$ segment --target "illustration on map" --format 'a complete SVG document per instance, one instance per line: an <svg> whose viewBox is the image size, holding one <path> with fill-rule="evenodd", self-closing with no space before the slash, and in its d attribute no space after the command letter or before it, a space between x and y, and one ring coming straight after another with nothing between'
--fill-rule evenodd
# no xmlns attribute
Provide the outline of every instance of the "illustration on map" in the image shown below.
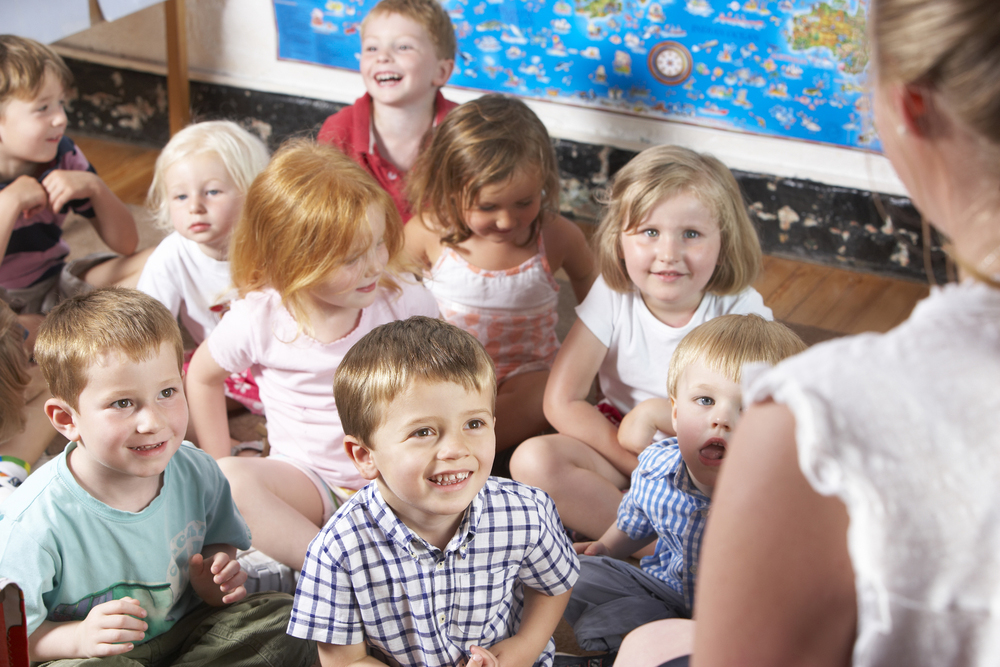
<svg viewBox="0 0 1000 667"><path fill-rule="evenodd" d="M460 50L449 85L757 134L799 139L867 150L879 150L866 89L867 54L864 37L867 0L442 0L455 28ZM377 0L274 0L280 58L356 70L360 57L360 22Z"/></svg>

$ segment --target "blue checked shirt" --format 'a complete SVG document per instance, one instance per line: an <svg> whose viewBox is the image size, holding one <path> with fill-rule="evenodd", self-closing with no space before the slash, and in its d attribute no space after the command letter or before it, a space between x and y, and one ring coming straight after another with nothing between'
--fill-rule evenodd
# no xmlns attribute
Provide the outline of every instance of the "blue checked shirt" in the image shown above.
<svg viewBox="0 0 1000 667"><path fill-rule="evenodd" d="M349 500L311 542L299 580L287 633L328 644L349 645L366 641L372 654L392 665L453 667L468 656L469 643L488 647L515 634L520 627L524 585L553 596L569 591L579 575L579 561L564 531L552 500L543 491L507 479L490 478L471 504L462 523L443 552L417 536L399 520L384 501L376 483L369 484ZM554 644L551 638L535 666L550 666L553 660Z"/></svg>
<svg viewBox="0 0 1000 667"><path fill-rule="evenodd" d="M655 533L659 536L654 555L643 558L640 563L643 570L665 582L683 596L689 612L693 607L696 575L702 539L709 511L710 499L695 487L684 464L676 438L669 438L648 446L639 456L639 463L631 478L631 487L619 506L617 517L617 527L633 539L642 539Z"/></svg>

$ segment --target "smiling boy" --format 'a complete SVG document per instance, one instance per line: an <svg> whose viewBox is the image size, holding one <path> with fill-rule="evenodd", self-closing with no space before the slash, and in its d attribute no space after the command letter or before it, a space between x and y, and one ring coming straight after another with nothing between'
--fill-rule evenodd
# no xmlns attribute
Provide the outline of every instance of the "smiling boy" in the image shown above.
<svg viewBox="0 0 1000 667"><path fill-rule="evenodd" d="M182 341L176 321L156 299L131 289L104 288L66 300L52 311L41 327L35 353L53 397L44 406L53 426L70 441L63 453L34 473L6 501L0 521L0 574L19 583L24 591L31 659L43 661L124 655L133 664L169 665L199 655L204 664L220 659L227 665L260 665L281 654L284 665L310 665L315 656L314 648L283 633L292 602L288 595L262 594L247 598L236 548L249 548L250 534L231 497L227 482L211 457L182 440L188 423L181 371Z"/></svg>
<svg viewBox="0 0 1000 667"><path fill-rule="evenodd" d="M439 90L448 80L454 67L457 46L451 19L437 0L382 0L365 17L360 29L362 46L360 70L367 93L352 104L327 118L319 132L317 141L338 147L367 170L392 197L404 223L412 216L403 190L405 173L413 166L428 134L456 104L445 99Z"/></svg>
<svg viewBox="0 0 1000 667"><path fill-rule="evenodd" d="M377 327L358 342L345 357L335 376L334 394L342 415L348 453L369 484L345 504L309 546L288 630L291 635L317 640L322 664L390 664L453 667L466 661L482 665L552 665L554 646L551 638L578 573L578 562L549 497L538 489L489 476L495 452L494 415L496 388L494 367L487 353L471 334L434 318L414 317Z"/></svg>
<svg viewBox="0 0 1000 667"><path fill-rule="evenodd" d="M731 436L742 413L741 372L746 363L764 362L772 365L805 349L799 337L782 324L754 315L730 314L710 320L689 332L673 351L668 372L668 391L671 409L664 414L661 401L649 400L634 409L650 437L658 430L672 429L678 436L649 445L639 455L639 465L631 476L631 487L620 503L616 522L595 542L575 544L581 556L581 574L565 613L581 648L598 651L616 650L627 633L641 625L659 619L692 616L697 565L712 493ZM622 560L657 539L655 553L642 559L639 569Z"/></svg>

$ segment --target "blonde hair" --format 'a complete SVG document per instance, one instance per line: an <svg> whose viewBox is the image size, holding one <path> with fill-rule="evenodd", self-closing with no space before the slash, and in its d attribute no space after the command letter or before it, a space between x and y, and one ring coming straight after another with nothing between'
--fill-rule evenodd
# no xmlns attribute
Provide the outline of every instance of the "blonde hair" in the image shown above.
<svg viewBox="0 0 1000 667"><path fill-rule="evenodd" d="M427 33L434 47L438 58L442 60L455 60L457 51L457 41L451 19L438 0L382 0L373 7L362 21L360 31L363 38L366 29L372 18L395 13L410 19L422 26Z"/></svg>
<svg viewBox="0 0 1000 667"><path fill-rule="evenodd" d="M203 154L212 154L218 158L241 193L245 195L255 177L266 167L268 160L268 150L261 140L232 121L208 121L190 125L173 136L157 158L153 178L147 197L147 206L153 214L153 222L162 229L172 230L169 211L169 200L165 182L167 170L179 161Z"/></svg>
<svg viewBox="0 0 1000 667"><path fill-rule="evenodd" d="M303 304L304 292L322 282L333 271L345 265L358 250L359 243L369 237L368 208L375 205L384 211L386 224L384 240L389 253L389 262L379 284L382 288L399 290L393 278L405 269L402 263L403 230L399 214L390 197L363 168L335 148L304 139L294 139L287 142L275 153L267 167L256 177L247 194L240 219L232 233L229 256L232 278L241 295L267 288L275 289L301 329L310 332Z"/></svg>
<svg viewBox="0 0 1000 667"><path fill-rule="evenodd" d="M685 193L693 194L715 217L720 227L721 245L716 267L705 291L721 295L738 293L750 285L760 272L762 264L762 254L757 233L749 217L739 186L729 169L714 157L677 146L664 145L647 149L638 154L616 174L605 196L606 211L594 236L593 243L601 274L609 288L626 294L634 289L625 267L621 238L622 234L635 230L661 201Z"/></svg>
<svg viewBox="0 0 1000 667"><path fill-rule="evenodd" d="M385 412L391 402L416 382L454 382L469 391L490 392L492 404L495 408L496 378L493 362L479 341L472 334L441 320L414 315L406 320L396 321L377 327L368 333L348 351L336 372L334 380L334 397L340 413L345 434L355 437L368 448L373 447L372 436L385 420Z"/></svg>
<svg viewBox="0 0 1000 667"><path fill-rule="evenodd" d="M672 355L668 372L668 395L672 398L677 397L677 385L684 372L692 362L699 361L712 370L739 384L743 366L752 362L765 362L771 365L805 350L806 346L799 336L781 323L767 320L755 314L742 315L730 314L714 318L700 325L687 334L676 347Z"/></svg>
<svg viewBox="0 0 1000 667"><path fill-rule="evenodd" d="M559 177L555 153L545 126L522 101L499 94L489 94L464 104L451 111L435 131L430 144L420 155L409 175L407 190L415 214L429 214L434 231L441 232L443 243L453 246L471 237L472 232L464 221L464 212L473 206L482 188L487 185L506 182L519 170L537 169L539 185L542 191L542 206L527 244L534 242L544 215L558 213Z"/></svg>
<svg viewBox="0 0 1000 667"><path fill-rule="evenodd" d="M13 35L0 35L0 114L5 103L13 98L25 100L34 97L42 87L46 71L50 72L59 79L65 92L73 86L73 76L63 59L49 47L33 40Z"/></svg>
<svg viewBox="0 0 1000 667"><path fill-rule="evenodd" d="M175 350L179 373L183 364L183 344L178 324L167 308L156 299L137 290L118 287L106 287L75 296L60 303L47 315L40 328L34 350L34 354L53 397L63 400L74 409L78 409L78 398L88 383L87 370L102 355L119 354L134 362L145 361L158 354L164 342Z"/></svg>
<svg viewBox="0 0 1000 667"><path fill-rule="evenodd" d="M22 431L25 424L25 399L24 392L30 381L28 373L28 358L24 348L24 329L19 323L15 314L6 303L0 301L0 444Z"/></svg>

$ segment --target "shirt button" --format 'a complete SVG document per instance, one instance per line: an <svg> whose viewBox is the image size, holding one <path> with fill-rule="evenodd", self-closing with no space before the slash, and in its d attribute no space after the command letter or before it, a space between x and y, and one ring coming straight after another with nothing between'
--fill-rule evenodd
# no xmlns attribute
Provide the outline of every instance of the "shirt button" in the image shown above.
<svg viewBox="0 0 1000 667"><path fill-rule="evenodd" d="M444 613L440 613L438 616L438 621L440 625L444 625L446 621L446 617Z"/></svg>
<svg viewBox="0 0 1000 667"><path fill-rule="evenodd" d="M692 574L696 574L697 572L697 565L692 565L690 568L691 575Z"/></svg>
<svg viewBox="0 0 1000 667"><path fill-rule="evenodd" d="M444 568L444 562L442 561L440 562L438 562L436 566L438 570L440 570Z"/></svg>

